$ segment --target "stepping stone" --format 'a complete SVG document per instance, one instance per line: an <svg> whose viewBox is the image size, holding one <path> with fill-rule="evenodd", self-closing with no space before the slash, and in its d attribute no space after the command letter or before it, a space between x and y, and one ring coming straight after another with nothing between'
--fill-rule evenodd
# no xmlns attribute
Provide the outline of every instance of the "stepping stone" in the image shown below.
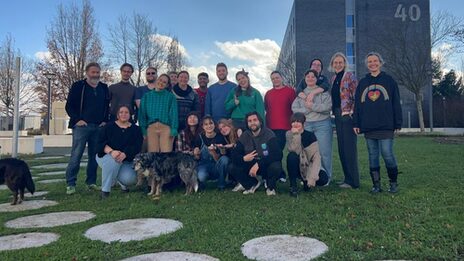
<svg viewBox="0 0 464 261"><path fill-rule="evenodd" d="M4 226L11 228L44 228L60 226L66 225L83 222L91 219L96 216L92 212L82 211L70 211L68 212L59 212L28 216L19 218L6 222Z"/></svg>
<svg viewBox="0 0 464 261"><path fill-rule="evenodd" d="M297 261L302 261L311 260L320 256L328 251L328 246L322 242L316 239L305 237L300 237L288 235L274 235L272 236L267 236L253 239L243 244L241 248L242 253L248 258L253 260L264 261L288 260Z"/></svg>
<svg viewBox="0 0 464 261"><path fill-rule="evenodd" d="M29 193L30 192L24 194L25 198L37 197L42 196L43 196L49 193L48 191L36 191L33 195ZM11 198L14 196L9 197Z"/></svg>
<svg viewBox="0 0 464 261"><path fill-rule="evenodd" d="M56 171L52 172L44 172L36 174L39 176L50 176L59 175L63 175L67 172L65 171Z"/></svg>
<svg viewBox="0 0 464 261"><path fill-rule="evenodd" d="M0 185L0 191L5 190L9 190L9 188L5 185Z"/></svg>
<svg viewBox="0 0 464 261"><path fill-rule="evenodd" d="M36 180L41 177L32 177L32 180Z"/></svg>
<svg viewBox="0 0 464 261"><path fill-rule="evenodd" d="M180 261L219 261L219 259L206 255L202 254L185 252L181 251L173 251L171 252L163 252L147 254L137 256L125 259L120 261L169 261L173 260Z"/></svg>
<svg viewBox="0 0 464 261"><path fill-rule="evenodd" d="M65 157L61 156L44 156L42 157L38 157L34 159L37 160L42 160L57 159L61 159Z"/></svg>
<svg viewBox="0 0 464 261"><path fill-rule="evenodd" d="M41 180L36 182L36 183L45 184L55 183L64 182L67 180L65 179L50 179L48 180Z"/></svg>
<svg viewBox="0 0 464 261"><path fill-rule="evenodd" d="M87 152L84 152L82 156L83 157L88 157L88 156ZM71 155L69 152L68 154L64 154L65 157L70 157Z"/></svg>
<svg viewBox="0 0 464 261"><path fill-rule="evenodd" d="M4 236L0 237L0 251L9 250L14 250L28 248L38 247L46 245L51 243L57 240L60 236L54 233L26 233L22 234Z"/></svg>
<svg viewBox="0 0 464 261"><path fill-rule="evenodd" d="M31 167L34 169L65 169L68 165L68 163L55 163L53 164L39 165ZM80 167L85 167L87 166L87 162L81 162L80 165Z"/></svg>
<svg viewBox="0 0 464 261"><path fill-rule="evenodd" d="M150 218L144 219L132 219L119 221L96 226L86 231L84 235L91 240L99 240L108 243L116 241L123 242L138 241L159 236L163 234L170 233L182 228L182 223L178 221L168 219Z"/></svg>
<svg viewBox="0 0 464 261"><path fill-rule="evenodd" d="M58 204L59 203L55 201L45 200L31 200L29 201L24 201L20 204L14 205L12 205L9 203L0 204L0 212L14 212L30 210L43 208L44 207L53 206Z"/></svg>

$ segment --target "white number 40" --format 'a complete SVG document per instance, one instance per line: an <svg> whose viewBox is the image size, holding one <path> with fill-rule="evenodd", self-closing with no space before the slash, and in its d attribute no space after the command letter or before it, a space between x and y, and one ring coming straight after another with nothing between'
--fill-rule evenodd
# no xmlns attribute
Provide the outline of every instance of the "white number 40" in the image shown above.
<svg viewBox="0 0 464 261"><path fill-rule="evenodd" d="M400 3L397 7L394 17L397 18L401 18L403 22L409 17L410 20L415 22L419 20L421 16L421 12L420 7L416 4L411 5L408 10L408 13L406 13L406 8L401 4Z"/></svg>

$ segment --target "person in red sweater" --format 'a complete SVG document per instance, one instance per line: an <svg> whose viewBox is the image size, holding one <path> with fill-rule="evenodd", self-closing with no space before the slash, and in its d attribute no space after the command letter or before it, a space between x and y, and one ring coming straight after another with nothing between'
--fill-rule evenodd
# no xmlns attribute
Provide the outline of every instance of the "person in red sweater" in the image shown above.
<svg viewBox="0 0 464 261"><path fill-rule="evenodd" d="M291 129L290 119L293 113L291 108L292 104L296 97L295 90L291 87L287 86L283 84L283 77L279 71L273 71L270 76L273 86L273 88L266 93L264 99L266 114L266 126L275 133L282 152L285 147L286 141L286 132ZM285 182L285 173L283 172L280 177L280 181Z"/></svg>
<svg viewBox="0 0 464 261"><path fill-rule="evenodd" d="M200 118L203 118L205 115L205 105L208 88L209 79L209 75L205 72L202 72L198 74L197 79L199 87L195 89L195 90L199 97L200 111Z"/></svg>

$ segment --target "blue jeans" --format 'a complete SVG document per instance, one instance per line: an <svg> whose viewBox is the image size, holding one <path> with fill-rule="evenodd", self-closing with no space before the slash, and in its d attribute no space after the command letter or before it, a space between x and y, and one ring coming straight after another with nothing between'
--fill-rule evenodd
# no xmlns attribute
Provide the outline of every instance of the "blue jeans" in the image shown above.
<svg viewBox="0 0 464 261"><path fill-rule="evenodd" d="M370 139L366 138L366 142L369 156L369 165L370 169L379 168L380 166L379 154L381 153L387 168L393 168L397 167L397 163L395 157L393 153L393 139Z"/></svg>
<svg viewBox="0 0 464 261"><path fill-rule="evenodd" d="M119 163L114 160L109 154L107 154L101 158L96 155L95 157L98 164L102 169L102 186L101 190L104 192L110 192L113 184L117 181L123 185L128 186L136 184L137 179L136 174L132 167L132 164L128 162Z"/></svg>
<svg viewBox="0 0 464 261"><path fill-rule="evenodd" d="M67 167L66 172L66 181L68 186L76 186L77 176L79 171L81 159L87 143L88 146L88 161L86 173L87 173L87 177L85 183L89 185L92 184L96 184L96 178L97 164L95 159L96 151L96 147L98 142L99 130L99 126L95 124L88 123L87 126L77 126L73 127L72 138L72 147L70 160Z"/></svg>
<svg viewBox="0 0 464 261"><path fill-rule="evenodd" d="M333 132L332 128L331 119L329 118L324 120L318 121L309 122L305 122L304 127L305 130L310 131L314 133L317 139L321 156L321 163L322 167L326 172L330 181L332 178L332 148Z"/></svg>
<svg viewBox="0 0 464 261"><path fill-rule="evenodd" d="M218 179L218 188L222 189L225 188L226 183L225 180L227 174L227 170L229 162L229 158L226 156L221 156L217 162L209 160L206 161L202 159L197 166L198 178L201 183L205 182L209 179Z"/></svg>

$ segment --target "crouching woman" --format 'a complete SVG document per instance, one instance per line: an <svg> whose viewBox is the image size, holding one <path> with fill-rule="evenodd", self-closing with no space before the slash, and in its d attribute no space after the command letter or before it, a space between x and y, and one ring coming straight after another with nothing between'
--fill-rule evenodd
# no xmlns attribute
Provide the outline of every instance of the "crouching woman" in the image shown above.
<svg viewBox="0 0 464 261"><path fill-rule="evenodd" d="M129 121L131 117L130 111L128 105L121 105L117 112L117 120L108 124L100 131L97 150L96 160L98 164L102 169L102 198L108 197L110 193L112 185L117 181L120 185L122 190L126 192L128 191L127 187L136 183L136 174L132 167L132 161L135 155L140 152L143 140L141 129L137 126Z"/></svg>
<svg viewBox="0 0 464 261"><path fill-rule="evenodd" d="M296 197L298 193L296 178L300 176L304 183L305 190L317 186L324 186L328 184L329 178L326 172L321 167L321 158L318 143L316 137L313 132L308 131L304 129L304 125L306 118L303 113L294 113L291 118L291 130L287 131L286 135L288 155L287 156L287 170L290 182L290 195Z"/></svg>

